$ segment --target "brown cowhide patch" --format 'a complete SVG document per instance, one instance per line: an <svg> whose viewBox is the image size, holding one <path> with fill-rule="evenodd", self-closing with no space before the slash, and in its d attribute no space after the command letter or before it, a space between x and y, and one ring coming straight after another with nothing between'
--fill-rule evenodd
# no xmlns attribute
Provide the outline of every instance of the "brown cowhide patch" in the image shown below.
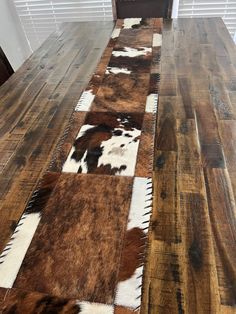
<svg viewBox="0 0 236 314"><path fill-rule="evenodd" d="M145 52L145 48L138 48L132 52L138 56L132 56L134 57L129 56L128 49L120 48L119 50L118 48L113 50L114 55L112 55L110 61L108 65L108 69L110 67L127 69L129 71L138 78L142 73L149 73L152 60L152 53L150 48L150 51ZM139 53L142 55L138 55Z"/></svg>
<svg viewBox="0 0 236 314"><path fill-rule="evenodd" d="M132 277L135 271L138 267L140 267L143 262L143 256L145 248L145 234L142 229L138 228L134 228L132 229L127 231L125 237L125 241L122 254L120 271L119 274L119 281L123 281L128 279Z"/></svg>
<svg viewBox="0 0 236 314"><path fill-rule="evenodd" d="M86 112L75 112L74 111L72 119L71 117L71 122L67 132L65 133L63 138L61 140L60 150L59 148L54 154L53 159L49 167L49 171L57 172L61 172L62 170L63 165L73 145L74 141L79 130L84 123L86 115Z"/></svg>
<svg viewBox="0 0 236 314"><path fill-rule="evenodd" d="M29 203L25 210L26 215L27 214L41 212L45 207L58 180L60 176L60 173L46 172L41 181L38 185L36 189L33 193Z"/></svg>
<svg viewBox="0 0 236 314"><path fill-rule="evenodd" d="M48 295L37 292L32 292L15 289L9 289L6 295L2 304L0 302L0 313L5 314L50 314L58 314L56 313L65 314L77 314L81 312L80 307L75 300L71 300Z"/></svg>
<svg viewBox="0 0 236 314"><path fill-rule="evenodd" d="M137 311L124 307L120 306L115 306L114 313L115 314L137 314L141 312L139 310L135 310Z"/></svg>
<svg viewBox="0 0 236 314"><path fill-rule="evenodd" d="M120 35L115 46L115 48L129 47L135 47L133 48L142 47L152 47L153 30L151 29L122 29L120 33Z"/></svg>
<svg viewBox="0 0 236 314"><path fill-rule="evenodd" d="M118 74L113 74L105 75L104 80L102 85L99 89L91 108L92 111L96 111L125 112L136 112L143 113L145 110L146 97L148 93L149 74L145 73L138 75L133 73L129 74L120 73Z"/></svg>
<svg viewBox="0 0 236 314"><path fill-rule="evenodd" d="M66 174L61 174L56 186L43 212L42 217L14 284L14 288L25 289L63 297L109 304L113 302L118 273L121 252L131 197L133 177Z"/></svg>

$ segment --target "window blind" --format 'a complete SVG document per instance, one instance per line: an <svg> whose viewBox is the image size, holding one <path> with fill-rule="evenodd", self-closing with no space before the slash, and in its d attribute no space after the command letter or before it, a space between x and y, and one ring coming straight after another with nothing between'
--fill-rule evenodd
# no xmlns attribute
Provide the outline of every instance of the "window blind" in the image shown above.
<svg viewBox="0 0 236 314"><path fill-rule="evenodd" d="M226 1L220 0L179 0L179 5L178 16L181 17L222 17L224 22L230 33L233 36L236 30L236 0L224 0Z"/></svg>
<svg viewBox="0 0 236 314"><path fill-rule="evenodd" d="M112 6L112 0L39 0L13 0L17 12L26 36L33 51L38 48L41 43L46 39L51 32L58 28L59 24L63 22L84 21L90 21L111 20L113 19Z"/></svg>

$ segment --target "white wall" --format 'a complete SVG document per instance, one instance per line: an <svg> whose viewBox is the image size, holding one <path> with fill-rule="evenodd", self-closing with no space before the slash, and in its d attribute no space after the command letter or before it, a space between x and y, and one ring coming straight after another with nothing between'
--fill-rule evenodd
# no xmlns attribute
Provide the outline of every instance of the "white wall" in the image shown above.
<svg viewBox="0 0 236 314"><path fill-rule="evenodd" d="M0 45L12 66L14 70L17 70L21 65L27 58L31 53L30 49L25 36L22 29L17 15L14 11L14 7L12 7L11 0L0 0Z"/></svg>

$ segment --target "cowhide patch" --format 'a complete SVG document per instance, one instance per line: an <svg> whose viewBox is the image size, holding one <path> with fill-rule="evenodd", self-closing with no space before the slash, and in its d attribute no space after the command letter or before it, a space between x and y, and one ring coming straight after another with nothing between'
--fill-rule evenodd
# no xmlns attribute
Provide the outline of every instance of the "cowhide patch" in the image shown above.
<svg viewBox="0 0 236 314"><path fill-rule="evenodd" d="M115 302L116 305L124 306L134 310L140 307L141 301L141 293L143 269L145 247L147 240L147 235L152 208L152 178L143 178L135 177L134 182L127 228L121 262L121 265L119 275L119 281L117 287Z"/></svg>
<svg viewBox="0 0 236 314"><path fill-rule="evenodd" d="M122 29L115 45L115 48L121 48L128 47L132 48L147 47L152 47L153 41L153 30L148 28L146 29Z"/></svg>
<svg viewBox="0 0 236 314"><path fill-rule="evenodd" d="M65 162L67 158L78 132L84 123L87 112L74 112L69 125L58 144L57 148L54 153L52 159L48 168L49 171L57 172L61 173L63 165Z"/></svg>
<svg viewBox="0 0 236 314"><path fill-rule="evenodd" d="M141 114L107 113L99 113L91 112L87 115L85 123L80 130L77 136L73 146L63 166L62 172L83 173L93 173L119 175L133 176L134 172L141 131L143 117Z"/></svg>
<svg viewBox="0 0 236 314"><path fill-rule="evenodd" d="M158 98L158 94L152 94L154 93L150 94L147 97L145 111L150 113L154 113L154 115L157 111Z"/></svg>
<svg viewBox="0 0 236 314"><path fill-rule="evenodd" d="M42 211L48 200L55 186L60 174L56 173L53 173L45 175L37 190L33 194L30 200L27 205L26 209L18 223L9 241L0 256L0 287L8 288L12 287L22 263L29 246L35 233L39 223L41 219Z"/></svg>
<svg viewBox="0 0 236 314"><path fill-rule="evenodd" d="M157 110L158 100L159 84L160 80L160 74L158 73L152 73L150 76L149 86L149 90L146 102L146 107L145 111L148 112L155 114L156 114Z"/></svg>
<svg viewBox="0 0 236 314"><path fill-rule="evenodd" d="M91 105L93 101L95 96L92 92L92 90L87 90L83 92L76 106L75 111L87 111L89 110Z"/></svg>
<svg viewBox="0 0 236 314"><path fill-rule="evenodd" d="M152 45L153 47L157 47L162 46L162 35L157 33L156 33L154 34L153 35L153 41Z"/></svg>
<svg viewBox="0 0 236 314"><path fill-rule="evenodd" d="M154 20L150 18L127 18L123 20L123 23L122 20L118 20L117 25L117 27L121 27L123 29L138 29L153 28L154 26Z"/></svg>
<svg viewBox="0 0 236 314"><path fill-rule="evenodd" d="M95 111L100 112L102 111L128 113L136 112L139 113L144 113L145 109L146 95L147 97L149 86L148 87L149 73L141 73L138 75L135 73L127 74L123 73L119 73L115 74L111 73L104 76L103 84L99 89L91 108L91 111Z"/></svg>
<svg viewBox="0 0 236 314"><path fill-rule="evenodd" d="M2 253L0 256L0 287L8 288L12 287L16 277L25 255L39 223L41 217L40 213L31 213L29 214L23 214L13 234Z"/></svg>
<svg viewBox="0 0 236 314"><path fill-rule="evenodd" d="M143 230L143 232L147 233L148 229L149 221L151 215L152 201L152 179L150 178L145 178L135 177L134 180L133 187L132 196L129 215L128 222L127 230L130 230L134 228L139 228Z"/></svg>
<svg viewBox="0 0 236 314"><path fill-rule="evenodd" d="M131 72L135 72L137 76L141 74L142 73L150 73L150 67L152 59L152 49L143 47L137 48L131 48L125 47L123 48L117 48L113 50L113 53L109 62L108 67L113 68L113 67L118 68L124 68Z"/></svg>
<svg viewBox="0 0 236 314"><path fill-rule="evenodd" d="M149 66L150 64L150 58L152 50L151 48L142 47L138 48L134 48L124 47L125 48L118 49L114 49L112 53L112 57L106 71L106 75L111 73L115 74L122 73L129 74L132 72L136 72L138 68L140 72L141 69L145 72L145 68L141 65ZM126 65L127 67L123 67L121 66ZM139 67L135 64L139 64ZM119 59L114 59L117 58ZM116 65L118 66L113 66Z"/></svg>
<svg viewBox="0 0 236 314"><path fill-rule="evenodd" d="M123 24L123 28L126 29L130 29L135 28L139 25L140 25L142 18L126 18L125 20L124 18Z"/></svg>
<svg viewBox="0 0 236 314"><path fill-rule="evenodd" d="M111 56L112 51L118 37L119 37L120 31L122 29L116 28L115 28L112 33L111 38L107 46L95 71L86 89L82 94L75 108L75 111L89 111L91 105L93 101L99 86L101 85L106 68Z"/></svg>
<svg viewBox="0 0 236 314"><path fill-rule="evenodd" d="M107 67L106 72L106 74L112 74L110 73L115 74L122 73L126 74L130 74L132 72L126 68L111 67Z"/></svg>
<svg viewBox="0 0 236 314"><path fill-rule="evenodd" d="M119 306L115 306L114 309L114 314L138 314L140 313L139 309L135 310L130 309L125 307Z"/></svg>
<svg viewBox="0 0 236 314"><path fill-rule="evenodd" d="M162 23L160 19L133 18L117 22L105 51L87 87L81 95L76 96L77 105L51 160L46 182L32 197L8 244L0 256L0 287L7 287L4 291L0 289L0 313L40 313L123 314L140 313L142 282L149 225L152 208L152 181L149 177L153 169L153 149L155 124L157 108L162 38Z"/></svg>
<svg viewBox="0 0 236 314"><path fill-rule="evenodd" d="M78 302L78 304L80 308L80 314L113 314L114 312L114 307L111 305L101 304L97 303L83 302Z"/></svg>
<svg viewBox="0 0 236 314"><path fill-rule="evenodd" d="M55 314L59 313L64 314L114 314L114 306L112 305L80 301L73 299L59 297L41 293L37 292L31 292L26 290L22 290L13 288L13 289L3 291L5 289L2 289L2 300L0 298L0 313L9 314L15 313L30 314Z"/></svg>
<svg viewBox="0 0 236 314"><path fill-rule="evenodd" d="M119 36L121 29L119 28L115 28L112 33L111 38L114 39L118 37L119 37Z"/></svg>
<svg viewBox="0 0 236 314"><path fill-rule="evenodd" d="M114 299L124 235L130 205L133 179L132 177L93 175L62 173L43 211L41 220L19 271L13 287L33 291L39 291L46 294L105 304L112 304Z"/></svg>
<svg viewBox="0 0 236 314"><path fill-rule="evenodd" d="M112 55L116 57L120 57L120 56L124 57L128 57L132 58L140 56L144 56L148 54L149 52L150 54L152 50L151 48L143 47L136 48L124 47L123 49L117 50L113 50Z"/></svg>
<svg viewBox="0 0 236 314"><path fill-rule="evenodd" d="M40 293L35 291L36 292L31 292L26 290L22 290L13 288L6 291L3 302L0 302L0 313L9 314L17 313L22 314L54 314L58 313L65 314L79 314L83 313L80 305L78 301L73 299L67 299Z"/></svg>

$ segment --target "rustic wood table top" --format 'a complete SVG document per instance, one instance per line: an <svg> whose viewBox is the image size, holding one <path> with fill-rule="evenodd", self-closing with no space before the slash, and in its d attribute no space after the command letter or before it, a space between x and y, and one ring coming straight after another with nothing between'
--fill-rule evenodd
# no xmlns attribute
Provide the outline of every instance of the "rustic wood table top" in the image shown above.
<svg viewBox="0 0 236 314"><path fill-rule="evenodd" d="M236 225L235 221L236 173L236 104L236 53L235 46L221 19L217 18L205 18L203 19L181 19L164 21L162 41L161 64L161 79L160 83L153 178L154 182L154 204L143 294L142 313L236 313ZM97 22L95 23L68 23L50 37L0 89L0 251L4 248L22 213L34 189L47 168L53 152L68 122L79 95L88 82L110 37L114 22Z"/></svg>
<svg viewBox="0 0 236 314"><path fill-rule="evenodd" d="M19 219L33 190L47 167L56 146L67 124L81 92L86 86L107 44L114 26L114 22L97 22L72 23L64 24L59 31L52 34L43 44L4 85L0 89L0 223L0 251L3 247Z"/></svg>
<svg viewBox="0 0 236 314"><path fill-rule="evenodd" d="M206 18L204 19L180 19L164 22L161 64L161 77L159 97L157 129L155 148L154 195L154 204L149 259L146 280L144 308L146 313L236 313L236 222L235 218L236 176L236 53L235 46L221 18Z"/></svg>

